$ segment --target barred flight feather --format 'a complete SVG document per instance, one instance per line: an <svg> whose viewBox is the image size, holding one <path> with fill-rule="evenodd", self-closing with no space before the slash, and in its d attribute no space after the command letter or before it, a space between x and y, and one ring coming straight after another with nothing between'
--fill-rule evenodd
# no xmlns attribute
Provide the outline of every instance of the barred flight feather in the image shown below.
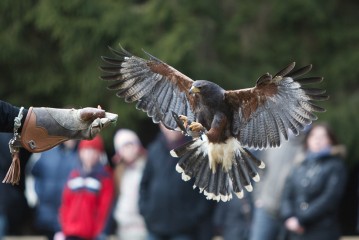
<svg viewBox="0 0 359 240"><path fill-rule="evenodd" d="M288 65L288 66L281 70L273 76L276 76L274 77L279 76L283 76L281 77L285 76L293 70L295 66L295 62L292 63Z"/></svg>
<svg viewBox="0 0 359 240"><path fill-rule="evenodd" d="M147 79L145 78L150 77L152 76L149 74L149 70L148 69L144 69L134 72L130 72L124 73L123 71L125 70L121 69L121 74L123 79L130 80L133 78ZM150 75L151 76L146 76L146 75Z"/></svg>
<svg viewBox="0 0 359 240"><path fill-rule="evenodd" d="M116 56L121 57L119 58L130 57L133 55L120 46L121 51L114 49L110 47L108 47L111 52Z"/></svg>
<svg viewBox="0 0 359 240"><path fill-rule="evenodd" d="M185 103L181 100L183 100L185 94L183 92L179 92L177 97L177 101L175 107L173 109L174 112L177 112L182 114L185 106Z"/></svg>
<svg viewBox="0 0 359 240"><path fill-rule="evenodd" d="M163 112L168 112L170 104L169 104L172 100L173 96L174 98L173 91L173 85L167 84L168 87L163 91L163 94L161 94L159 99L160 99L161 102L160 103L161 108L165 111Z"/></svg>
<svg viewBox="0 0 359 240"><path fill-rule="evenodd" d="M117 74L112 74L101 76L102 80L108 81L112 81L123 80L122 75L119 73L115 73Z"/></svg>
<svg viewBox="0 0 359 240"><path fill-rule="evenodd" d="M297 79L296 81L302 85L312 84L315 83L319 83L323 81L323 78L321 77L309 77L305 78Z"/></svg>
<svg viewBox="0 0 359 240"><path fill-rule="evenodd" d="M127 79L119 81L109 86L109 89L114 89L112 90L121 89L126 89L132 86L138 79L137 78L133 78L131 79Z"/></svg>
<svg viewBox="0 0 359 240"><path fill-rule="evenodd" d="M149 94L158 96L157 101L159 103L163 97L161 95L164 90L164 89L166 85L164 87L164 80L162 76L162 79L156 82L156 83L149 92ZM159 107L161 108L160 105Z"/></svg>
<svg viewBox="0 0 359 240"><path fill-rule="evenodd" d="M148 81L144 80L135 84L130 88L128 89L128 93L126 98L125 101L127 102L131 102L139 100L141 98L146 94L152 91L152 89L157 83L157 81Z"/></svg>
<svg viewBox="0 0 359 240"><path fill-rule="evenodd" d="M300 118L293 110L292 110L287 113L290 115L290 119L294 121L291 122L294 124L295 128L299 130L303 130L304 128L303 124Z"/></svg>
<svg viewBox="0 0 359 240"><path fill-rule="evenodd" d="M323 112L327 111L323 108L309 101L305 101L301 100L299 101L300 105L300 106L309 111L319 112Z"/></svg>
<svg viewBox="0 0 359 240"><path fill-rule="evenodd" d="M303 67L297 69L297 70L292 71L292 72L287 74L287 76L293 78L293 79L301 76L306 74L307 73L311 71L312 67L312 65L308 65Z"/></svg>
<svg viewBox="0 0 359 240"><path fill-rule="evenodd" d="M277 126L280 132L283 136L285 140L288 140L287 130L288 128L283 119L283 116L281 115L279 115L279 111L277 112L274 111L270 113L272 113L276 121L277 125ZM280 138L277 138L278 146L280 145Z"/></svg>
<svg viewBox="0 0 359 240"><path fill-rule="evenodd" d="M156 105L154 99L153 102L152 100L148 106L147 115L152 118L155 114L157 109L156 110Z"/></svg>
<svg viewBox="0 0 359 240"><path fill-rule="evenodd" d="M121 60L107 57L102 56L104 57L101 57L103 61L109 64L117 66L120 66L122 61Z"/></svg>

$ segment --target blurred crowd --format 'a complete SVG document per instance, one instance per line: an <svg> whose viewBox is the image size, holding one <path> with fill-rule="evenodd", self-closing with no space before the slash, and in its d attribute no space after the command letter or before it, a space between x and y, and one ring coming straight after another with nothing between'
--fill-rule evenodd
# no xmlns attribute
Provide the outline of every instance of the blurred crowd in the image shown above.
<svg viewBox="0 0 359 240"><path fill-rule="evenodd" d="M180 133L168 130L160 124L158 134L145 149L137 133L129 129L119 129L114 136L113 145L115 152L112 157L106 152L104 141L99 135L92 140L68 141L46 152L23 156L22 166L24 175L19 185L0 184L0 239L7 235L42 235L54 240L75 239L91 239L102 240L111 235L120 240L208 240L218 237L225 240L266 240L309 239L322 240L339 239L343 232L341 215L349 177L348 171L345 161L345 147L341 145L330 127L324 123L318 123L309 127L298 136L289 135L289 140L284 142L280 148L252 152L266 163L266 167L261 174L261 181L255 184L253 193L246 193L243 199L234 198L229 202L217 202L209 200L192 188L193 182L184 182L175 170L178 159L170 156L169 151L189 140ZM4 177L11 160L8 143L13 134L0 134L0 177ZM348 206L353 212L358 206ZM358 192L348 194L355 198Z"/></svg>

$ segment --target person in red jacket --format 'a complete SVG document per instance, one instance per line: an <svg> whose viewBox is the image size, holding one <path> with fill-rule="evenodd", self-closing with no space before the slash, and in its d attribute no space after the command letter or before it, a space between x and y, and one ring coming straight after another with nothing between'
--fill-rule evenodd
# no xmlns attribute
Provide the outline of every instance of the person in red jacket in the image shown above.
<svg viewBox="0 0 359 240"><path fill-rule="evenodd" d="M112 175L100 160L101 156L104 152L104 147L102 139L97 135L93 140L84 140L80 141L78 148L81 165L80 169L75 169L70 175L63 193L62 205L60 209L60 220L63 234L67 240L84 239L88 240L95 239L102 233L109 215L110 210L112 203L114 191L114 185Z"/></svg>

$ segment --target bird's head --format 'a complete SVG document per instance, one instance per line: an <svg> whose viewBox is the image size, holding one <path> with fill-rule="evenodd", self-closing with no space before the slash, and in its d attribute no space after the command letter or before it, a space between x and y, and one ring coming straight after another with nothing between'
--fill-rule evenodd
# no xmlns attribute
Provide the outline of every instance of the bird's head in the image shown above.
<svg viewBox="0 0 359 240"><path fill-rule="evenodd" d="M223 101L224 95L225 90L223 89L218 85L212 82L204 80L198 80L194 81L189 91L189 93L194 95L197 96L199 101L206 105L210 105L212 106L217 104Z"/></svg>
<svg viewBox="0 0 359 240"><path fill-rule="evenodd" d="M219 93L222 94L224 90L218 85L212 82L204 80L198 80L194 81L189 91L190 94L196 94L204 96L213 96L219 94Z"/></svg>

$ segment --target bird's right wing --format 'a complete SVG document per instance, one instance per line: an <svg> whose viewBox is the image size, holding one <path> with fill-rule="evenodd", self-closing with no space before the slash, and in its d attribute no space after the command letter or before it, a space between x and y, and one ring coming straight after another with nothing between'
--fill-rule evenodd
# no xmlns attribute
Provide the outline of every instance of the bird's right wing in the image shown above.
<svg viewBox="0 0 359 240"><path fill-rule="evenodd" d="M190 119L194 119L194 114L195 102L193 97L189 93L193 80L167 64L153 56L145 52L149 56L149 60L134 56L122 48L118 51L110 48L111 52L115 55L115 58L101 57L108 65L100 68L108 74L100 77L104 80L113 81L113 83L107 88L111 90L118 90L116 95L121 98L124 98L126 102L137 102L136 108L147 112L147 115L152 118L154 123L162 122L167 128L172 129L177 128L177 124L172 115L172 111L179 115L185 115Z"/></svg>
<svg viewBox="0 0 359 240"><path fill-rule="evenodd" d="M312 102L314 100L319 101L328 99L328 96L324 94L325 90L314 88L306 88L301 85L312 83L316 83L322 81L323 77L313 77L301 78L301 76L310 71L312 67L311 65L293 71L295 63L292 63L272 77L269 73L265 74L258 79L255 87L251 88L230 91L226 91L225 95L225 99L233 111L232 128L232 134L236 136L240 143L244 146L262 149L263 148L280 146L280 132L288 140L288 128L296 135L307 125L318 118L313 112L321 112L326 111Z"/></svg>

